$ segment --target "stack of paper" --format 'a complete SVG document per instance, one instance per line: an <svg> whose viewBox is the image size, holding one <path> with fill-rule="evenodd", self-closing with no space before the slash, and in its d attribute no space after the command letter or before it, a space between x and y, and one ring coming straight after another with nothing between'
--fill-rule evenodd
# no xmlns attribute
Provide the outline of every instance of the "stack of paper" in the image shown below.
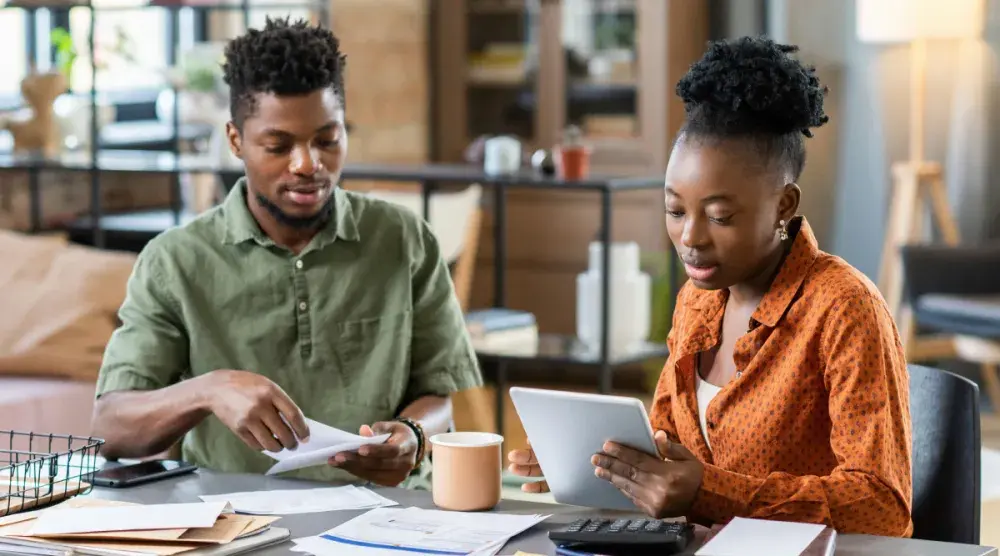
<svg viewBox="0 0 1000 556"><path fill-rule="evenodd" d="M805 554L833 555L835 542L823 542L829 539L835 539L835 531L822 525L803 523L741 518L734 518L696 552L696 556L799 556ZM815 545L817 538L827 530L834 535Z"/></svg>
<svg viewBox="0 0 1000 556"><path fill-rule="evenodd" d="M235 511L242 514L259 515L284 515L342 510L359 510L398 505L397 503L366 488L349 485L338 487L307 489L243 492L219 495L204 495L199 498L206 502L228 502Z"/></svg>
<svg viewBox="0 0 1000 556"><path fill-rule="evenodd" d="M543 521L549 516L490 513L469 513L411 508L379 508L370 511L318 536L295 539L295 551L320 556L370 556L403 552L416 553L479 556L492 556L498 553L509 539Z"/></svg>
<svg viewBox="0 0 1000 556"><path fill-rule="evenodd" d="M168 504L144 505L85 498L75 498L51 508L0 518L0 552L20 554L63 554L70 552L108 556L132 556L144 555L167 556L184 553L191 556L209 554L221 549L228 554L235 554L287 539L289 535L288 530L270 527L278 518L234 515L225 503Z"/></svg>
<svg viewBox="0 0 1000 556"><path fill-rule="evenodd" d="M284 449L279 452L266 451L263 453L279 461L267 471L267 476L313 466L324 464L333 456L341 452L354 451L364 445L384 443L391 435L387 434L371 437L365 437L349 433L315 421L311 419L305 419L309 429L309 441L301 442L294 450Z"/></svg>

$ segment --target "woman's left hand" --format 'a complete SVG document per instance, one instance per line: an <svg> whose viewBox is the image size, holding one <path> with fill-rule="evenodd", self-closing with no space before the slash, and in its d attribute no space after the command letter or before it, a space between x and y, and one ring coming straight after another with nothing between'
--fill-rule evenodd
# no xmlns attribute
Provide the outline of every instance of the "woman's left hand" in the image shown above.
<svg viewBox="0 0 1000 556"><path fill-rule="evenodd" d="M592 463L596 466L595 475L612 483L635 503L637 507L650 516L658 519L683 515L693 503L701 485L704 471L703 464L681 444L670 442L663 431L658 431L654 437L661 457L657 457L611 442L604 444L604 451L593 456Z"/></svg>

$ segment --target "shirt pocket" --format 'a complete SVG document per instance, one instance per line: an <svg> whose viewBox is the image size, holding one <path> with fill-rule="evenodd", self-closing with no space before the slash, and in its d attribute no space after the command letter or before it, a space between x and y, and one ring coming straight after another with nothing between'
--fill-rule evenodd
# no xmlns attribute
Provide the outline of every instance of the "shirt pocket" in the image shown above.
<svg viewBox="0 0 1000 556"><path fill-rule="evenodd" d="M411 335L411 315L409 311L339 322L334 326L333 350L336 360L336 369L344 387L343 399L350 405L371 407L386 410L396 410L403 400L409 378Z"/></svg>

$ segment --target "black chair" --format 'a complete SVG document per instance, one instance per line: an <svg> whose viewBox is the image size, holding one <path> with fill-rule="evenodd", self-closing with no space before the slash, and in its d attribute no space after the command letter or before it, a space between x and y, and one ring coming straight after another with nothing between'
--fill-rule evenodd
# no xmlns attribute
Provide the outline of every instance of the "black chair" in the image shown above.
<svg viewBox="0 0 1000 556"><path fill-rule="evenodd" d="M918 365L909 365L913 452L913 504L912 509L913 537L917 539L970 544L979 544L980 537L981 487L981 439L979 405L979 389L975 382L949 372Z"/></svg>
<svg viewBox="0 0 1000 556"><path fill-rule="evenodd" d="M977 246L953 246L930 244L915 244L901 247L906 297L918 327L931 331L985 338L1000 338L1000 314L992 304L976 303L980 299L1000 296L1000 243Z"/></svg>
<svg viewBox="0 0 1000 556"><path fill-rule="evenodd" d="M901 248L907 298L911 308L918 335L925 331L950 336L955 354L960 359L979 365L983 384L994 412L1000 413L1000 279L1000 242L974 246L911 245Z"/></svg>

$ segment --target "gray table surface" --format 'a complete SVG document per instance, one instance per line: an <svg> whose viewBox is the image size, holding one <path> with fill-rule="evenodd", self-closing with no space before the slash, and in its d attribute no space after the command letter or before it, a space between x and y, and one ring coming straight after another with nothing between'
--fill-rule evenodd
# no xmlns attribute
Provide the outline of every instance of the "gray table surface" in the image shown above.
<svg viewBox="0 0 1000 556"><path fill-rule="evenodd" d="M142 503L175 503L199 501L199 495L249 491L325 487L309 482L253 475L221 474L201 469L193 474L127 489L95 489L87 496ZM995 548L859 535L842 535L838 537L836 555L841 556L1000 556ZM579 517L593 516L595 511L585 508L505 500L495 509L502 512L551 514L550 518L538 526L511 540L499 554L509 555L521 550L526 552L549 555L554 554L554 548L547 538L547 529L571 522ZM291 530L291 538L317 535L362 513L358 511L331 512L283 516L275 525ZM429 492L378 488L372 489L404 506L434 508ZM257 552L267 555L291 554L292 542L288 541ZM694 548L687 553L694 554Z"/></svg>

